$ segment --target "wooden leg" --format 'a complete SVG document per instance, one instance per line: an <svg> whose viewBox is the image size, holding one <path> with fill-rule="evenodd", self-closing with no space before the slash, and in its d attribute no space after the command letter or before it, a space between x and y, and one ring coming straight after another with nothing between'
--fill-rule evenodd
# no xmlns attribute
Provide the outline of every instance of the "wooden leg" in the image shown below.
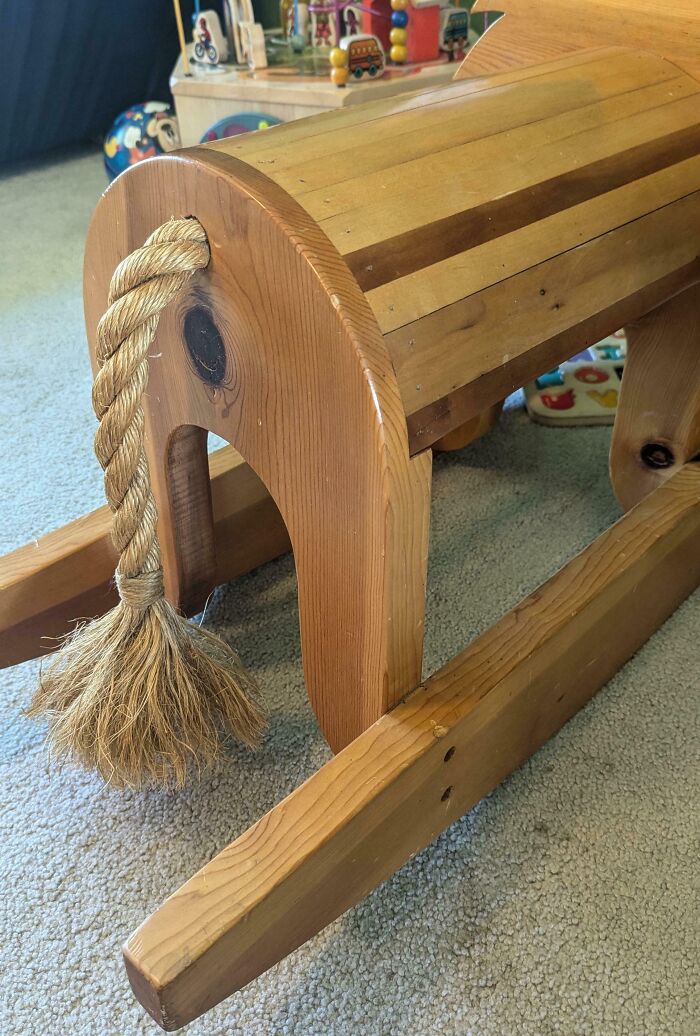
<svg viewBox="0 0 700 1036"><path fill-rule="evenodd" d="M162 1027L176 1030L252 980L352 906L514 770L573 715L644 642L700 582L700 465L689 465L639 505L396 708L379 721L195 875L134 933L124 948L127 971L137 997Z"/></svg>
<svg viewBox="0 0 700 1036"><path fill-rule="evenodd" d="M462 449L487 434L496 424L502 411L503 400L490 407L462 425L443 436L432 446L434 452L450 452Z"/></svg>
<svg viewBox="0 0 700 1036"><path fill-rule="evenodd" d="M206 448L208 432L193 425L177 428L166 444L165 455L159 458L149 449L149 463L152 487L158 510L158 533L164 568L166 595L180 609L187 612L195 602L201 602L215 588L217 577L214 526Z"/></svg>
<svg viewBox="0 0 700 1036"><path fill-rule="evenodd" d="M700 453L700 286L695 286L673 298L626 328L628 351L610 457L611 478L616 495L625 509L631 507Z"/></svg>

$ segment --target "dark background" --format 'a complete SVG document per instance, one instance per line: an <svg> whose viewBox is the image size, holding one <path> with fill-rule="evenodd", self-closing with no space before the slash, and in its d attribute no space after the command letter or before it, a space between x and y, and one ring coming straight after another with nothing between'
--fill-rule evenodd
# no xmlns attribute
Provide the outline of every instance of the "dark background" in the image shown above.
<svg viewBox="0 0 700 1036"><path fill-rule="evenodd" d="M133 104L149 100L171 101L168 80L179 50L172 0L0 0L0 163L29 158L60 147L102 138L117 114ZM188 39L194 0L181 0L185 32ZM209 0L201 6L215 8L221 15L221 0Z"/></svg>
<svg viewBox="0 0 700 1036"><path fill-rule="evenodd" d="M0 164L31 158L58 148L102 139L116 116L132 104L153 100L172 101L167 81L179 51L173 0L0 0ZM255 17L266 27L275 27L280 22L278 0L254 0ZM194 0L181 0L182 16L188 40ZM222 19L222 0L202 0L200 7L217 9Z"/></svg>

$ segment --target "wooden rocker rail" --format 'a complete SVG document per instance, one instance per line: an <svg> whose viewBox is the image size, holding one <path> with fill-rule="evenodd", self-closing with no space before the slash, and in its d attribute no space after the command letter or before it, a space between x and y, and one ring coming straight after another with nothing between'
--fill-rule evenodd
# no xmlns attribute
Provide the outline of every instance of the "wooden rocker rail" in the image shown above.
<svg viewBox="0 0 700 1036"><path fill-rule="evenodd" d="M208 864L161 906L128 940L123 955L136 996L160 1025L169 1030L182 1026L245 985L351 907L518 767L594 695L700 582L700 464L689 464L642 502L399 705L370 728Z"/></svg>

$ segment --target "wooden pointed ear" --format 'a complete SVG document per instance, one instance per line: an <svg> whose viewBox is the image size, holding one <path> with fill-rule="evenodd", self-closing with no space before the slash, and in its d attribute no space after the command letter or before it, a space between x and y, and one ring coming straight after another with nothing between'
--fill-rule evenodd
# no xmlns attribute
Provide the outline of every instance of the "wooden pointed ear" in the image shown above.
<svg viewBox="0 0 700 1036"><path fill-rule="evenodd" d="M539 63L572 51L607 46L621 46L654 52L673 61L686 72L700 80L700 5L694 0L686 0L670 5L638 0L589 0L583 8L579 0L540 0L535 5L529 0L475 0L471 14L504 12L502 17L495 21L466 57L457 74L458 78L495 72Z"/></svg>

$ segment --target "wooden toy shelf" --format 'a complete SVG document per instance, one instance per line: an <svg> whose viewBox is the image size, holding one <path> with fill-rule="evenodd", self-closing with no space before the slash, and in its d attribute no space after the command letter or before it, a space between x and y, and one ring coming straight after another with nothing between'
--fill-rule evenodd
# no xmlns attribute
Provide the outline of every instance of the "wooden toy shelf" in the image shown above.
<svg viewBox="0 0 700 1036"><path fill-rule="evenodd" d="M289 122L305 117L419 89L427 89L449 82L453 77L457 66L445 60L408 68L398 67L387 70L381 79L349 84L341 89L331 83L328 76L295 75L288 70L272 68L250 72L232 69L223 73L213 73L192 64L193 74L188 77L183 74L180 57L171 76L170 84L175 103L182 142L185 146L196 145L215 122L238 112L261 112Z"/></svg>

